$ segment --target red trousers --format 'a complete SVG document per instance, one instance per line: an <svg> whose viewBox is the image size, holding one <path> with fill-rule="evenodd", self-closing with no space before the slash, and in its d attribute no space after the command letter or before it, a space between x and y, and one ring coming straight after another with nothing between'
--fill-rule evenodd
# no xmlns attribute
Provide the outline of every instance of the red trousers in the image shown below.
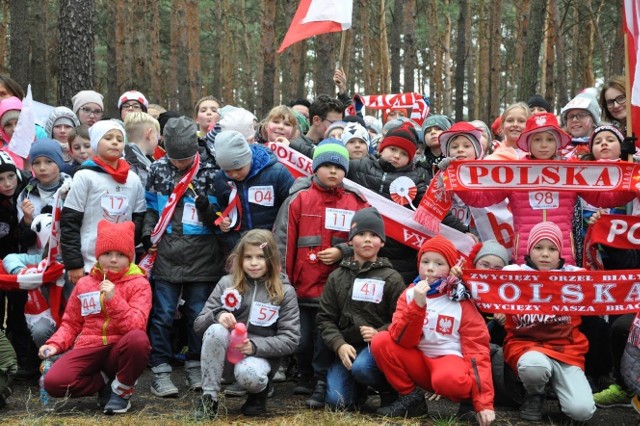
<svg viewBox="0 0 640 426"><path fill-rule="evenodd" d="M52 397L80 397L92 395L98 392L105 384L101 371L112 379L116 377L124 385L133 386L144 371L147 365L151 348L147 334L141 330L133 330L126 334L116 343L112 345L88 348L73 348L62 355L52 366L45 376L45 389Z"/></svg>
<svg viewBox="0 0 640 426"><path fill-rule="evenodd" d="M384 374L388 382L399 394L404 395L411 393L417 386L440 395L452 401L457 402L470 399L472 387L474 382L470 374L470 367L464 359L455 355L447 355L435 358L428 358L418 347L405 348L395 343L387 331L375 335L371 343L371 351L378 367Z"/></svg>

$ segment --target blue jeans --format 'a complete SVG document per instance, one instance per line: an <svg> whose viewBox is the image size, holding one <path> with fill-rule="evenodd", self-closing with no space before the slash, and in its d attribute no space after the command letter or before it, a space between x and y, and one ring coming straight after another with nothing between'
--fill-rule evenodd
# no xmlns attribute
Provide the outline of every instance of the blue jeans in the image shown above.
<svg viewBox="0 0 640 426"><path fill-rule="evenodd" d="M371 387L377 389L389 387L384 376L377 366L368 346L365 346L357 351L357 355L352 364L351 371L347 370L340 360L336 360L329 369L327 376L327 382L326 403L333 408L346 408L357 404L362 392L366 392L366 387Z"/></svg>
<svg viewBox="0 0 640 426"><path fill-rule="evenodd" d="M149 335L152 348L149 364L153 367L166 363L170 363L173 357L172 346L170 336L179 299L182 291L182 297L185 301L184 311L187 322L187 339L190 354L200 355L202 341L195 333L193 326L194 321L201 311L211 292L213 287L212 283L206 282L198 282L182 284L176 284L161 280L156 280L153 293L153 306L150 318Z"/></svg>

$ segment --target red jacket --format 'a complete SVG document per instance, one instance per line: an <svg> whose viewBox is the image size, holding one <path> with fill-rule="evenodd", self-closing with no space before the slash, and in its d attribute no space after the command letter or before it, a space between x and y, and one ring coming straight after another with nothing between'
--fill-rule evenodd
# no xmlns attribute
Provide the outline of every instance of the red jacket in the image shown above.
<svg viewBox="0 0 640 426"><path fill-rule="evenodd" d="M348 241L348 231L344 230L327 229L328 221L334 221L338 228L344 226L349 229L350 217L328 209L344 210L354 212L369 206L363 196L351 189L343 187L331 189L325 187L313 178L301 178L296 180L290 191L290 195L280 209L274 227L274 231L287 275L297 294L298 299L306 299L318 303L329 275L339 264L326 265L317 258L317 253L323 250Z"/></svg>
<svg viewBox="0 0 640 426"><path fill-rule="evenodd" d="M419 347L424 353L428 346L437 351L442 348L446 351L459 346L461 354L466 362L469 375L476 380L471 396L475 411L479 412L485 409L493 410L494 390L492 378L490 354L490 335L483 319L472 300L451 301L446 293L441 295L428 296L426 308L419 307L407 293L413 291L413 283L398 297L397 306L389 330L391 338L399 345L405 348ZM436 298L444 308L441 312L446 315L459 311L450 326L455 332L439 334L437 328L430 338L432 342L427 342L424 332L425 320L430 303L434 303Z"/></svg>
<svg viewBox="0 0 640 426"><path fill-rule="evenodd" d="M59 354L73 347L78 348L95 347L114 344L123 336L131 330L146 330L148 317L151 307L151 287L143 271L136 264L131 264L129 269L122 278L114 281L116 287L114 296L102 306L98 312L82 316L82 299L95 292L99 292L100 284L103 280L103 271L96 265L90 274L79 280L70 296L59 328L45 344L55 345ZM92 307L92 301L87 301L87 306Z"/></svg>

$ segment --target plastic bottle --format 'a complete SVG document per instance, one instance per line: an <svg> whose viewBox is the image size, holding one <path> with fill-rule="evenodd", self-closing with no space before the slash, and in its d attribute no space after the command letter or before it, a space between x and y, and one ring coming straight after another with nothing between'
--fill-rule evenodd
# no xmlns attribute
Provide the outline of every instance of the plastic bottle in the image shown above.
<svg viewBox="0 0 640 426"><path fill-rule="evenodd" d="M39 379L40 395L40 400L42 404L47 408L49 404L49 393L45 390L44 383L45 377L53 362L48 358L48 351L45 351L45 356L46 358L42 361L40 365L40 369L41 375Z"/></svg>
<svg viewBox="0 0 640 426"><path fill-rule="evenodd" d="M229 341L229 345L227 351L227 359L230 363L235 364L245 358L244 354L235 349L236 345L240 345L246 340L248 336L246 326L243 322L238 322L233 329L230 334Z"/></svg>

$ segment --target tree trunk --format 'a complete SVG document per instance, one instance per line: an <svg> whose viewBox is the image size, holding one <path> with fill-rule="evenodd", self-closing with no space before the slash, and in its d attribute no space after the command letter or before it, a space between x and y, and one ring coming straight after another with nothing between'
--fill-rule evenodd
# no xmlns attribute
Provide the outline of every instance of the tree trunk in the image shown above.
<svg viewBox="0 0 640 426"><path fill-rule="evenodd" d="M0 21L0 74L8 74L5 64L6 62L8 50L7 49L7 29L9 26L9 4L8 0L0 0L0 4L2 8L2 13Z"/></svg>
<svg viewBox="0 0 640 426"><path fill-rule="evenodd" d="M447 12L444 17L445 23L444 30L442 36L443 43L444 63L443 62L444 73L443 109L446 115L451 116L453 111L452 104L452 78L451 47L451 28L452 28L450 16ZM443 5L445 10L449 10L450 0L444 0Z"/></svg>
<svg viewBox="0 0 640 426"><path fill-rule="evenodd" d="M552 106L555 96L555 81L554 77L555 59L555 48L557 37L557 32L554 24L553 15L553 11L555 0L548 0L549 2L547 12L547 34L545 38L545 45L546 49L545 60L545 77L542 84L541 89L544 88L544 98L549 101Z"/></svg>
<svg viewBox="0 0 640 426"><path fill-rule="evenodd" d="M464 31L466 35L466 44L467 58L466 63L467 87L467 95L466 104L468 111L468 118L469 120L477 118L477 111L475 107L476 101L476 81L475 66L477 58L476 57L476 53L472 48L473 45L472 40L472 20L467 16L466 25ZM472 16L477 15L472 11L468 10L468 15L470 12Z"/></svg>
<svg viewBox="0 0 640 426"><path fill-rule="evenodd" d="M259 117L265 116L274 105L275 61L275 50L276 52L275 36L276 0L263 0L262 2L261 37L259 58L263 61L263 75L262 80L264 85L261 95L261 103L257 112Z"/></svg>
<svg viewBox="0 0 640 426"><path fill-rule="evenodd" d="M404 24L402 20L403 15L402 11L405 3L404 1L395 0L392 15L392 22L389 31L389 37L390 65L391 91L398 94L401 90L400 81L400 73L401 59L400 55L401 45L401 34Z"/></svg>
<svg viewBox="0 0 640 426"><path fill-rule="evenodd" d="M150 18L147 41L148 51L150 55L149 66L149 92L148 97L152 103L158 103L165 107L164 103L166 98L163 92L163 73L164 65L161 59L160 46L160 29L161 25L159 7L158 2L153 0L146 0L146 7L149 12Z"/></svg>
<svg viewBox="0 0 640 426"><path fill-rule="evenodd" d="M404 39L403 47L404 45L403 80L404 78L403 92L413 92L415 89L415 83L414 74L416 67L415 27L416 0L404 0L404 15L403 19Z"/></svg>
<svg viewBox="0 0 640 426"><path fill-rule="evenodd" d="M490 64L489 74L488 103L488 115L490 122L500 114L500 73L501 69L499 60L500 56L500 47L502 43L501 25L502 9L502 0L489 1L489 30L491 35L489 45L489 52L488 56Z"/></svg>
<svg viewBox="0 0 640 426"><path fill-rule="evenodd" d="M536 88L539 78L540 62L540 52L544 34L546 15L546 0L533 1L531 12L530 24L525 41L525 48L526 54L523 59L523 70L518 91L518 99L525 100L537 92Z"/></svg>
<svg viewBox="0 0 640 426"><path fill-rule="evenodd" d="M478 59L477 64L477 86L476 107L479 119L491 124L492 118L489 105L490 97L489 87L490 89L490 65L493 61L488 57L491 35L489 24L490 17L489 12L488 0L480 0L479 4L478 23L478 32L477 55Z"/></svg>
<svg viewBox="0 0 640 426"><path fill-rule="evenodd" d="M147 41L150 36L149 31L139 31L139 23L132 18L138 16L145 28L151 28L150 20L152 15L143 1L136 1L129 5L132 14L128 16L128 26L131 32L130 40L132 56L129 60L130 75L135 76L130 83L132 88L140 91L146 95L149 100L150 93L149 70L150 63L148 62L149 56L148 44Z"/></svg>
<svg viewBox="0 0 640 426"><path fill-rule="evenodd" d="M333 81L333 76L335 68L336 56L334 53L333 44L335 37L339 37L339 34L328 33L313 37L316 54L314 70L314 87L315 91L314 96L325 94L335 98L335 89Z"/></svg>
<svg viewBox="0 0 640 426"><path fill-rule="evenodd" d="M374 94L374 83L373 68L374 70L373 58L376 53L373 48L374 39L373 32L373 21L372 17L373 13L366 7L365 0L358 0L358 8L361 12L362 19L365 24L362 32L363 68L364 92L366 94Z"/></svg>
<svg viewBox="0 0 640 426"><path fill-rule="evenodd" d="M555 106L556 111L560 110L564 105L568 104L567 76L567 64L564 46L564 38L560 31L561 25L561 21L558 2L557 0L552 0L550 4L553 20L554 27L557 29L557 33L555 46L557 69L555 75L557 94Z"/></svg>
<svg viewBox="0 0 640 426"><path fill-rule="evenodd" d="M93 0L60 0L60 14L59 23L60 41L59 60L58 105L64 105L71 106L71 99L74 94L81 90L93 88L94 60L94 30L95 8Z"/></svg>
<svg viewBox="0 0 640 426"><path fill-rule="evenodd" d="M428 52L427 57L431 63L429 79L430 79L429 90L431 101L431 110L439 114L445 114L443 106L442 97L444 92L443 77L442 55L441 44L439 43L440 37L440 33L438 23L439 19L437 6L437 2L429 2L427 12L427 22L430 22L429 33L427 42L428 48Z"/></svg>
<svg viewBox="0 0 640 426"><path fill-rule="evenodd" d="M198 10L198 0L187 0L186 9L185 13L186 17L187 51L187 62L190 93L190 101L188 105L189 115L193 114L193 109L198 99L204 95L203 91L202 82L200 42L200 16Z"/></svg>
<svg viewBox="0 0 640 426"><path fill-rule="evenodd" d="M524 66L525 46L529 32L531 13L531 0L519 0L515 3L516 19L515 17L516 29L516 37L513 41L514 55L514 59L512 64L509 68L513 75L509 77L509 81L516 82L521 82ZM545 0L534 0L539 2ZM507 59L507 63L510 63L509 59Z"/></svg>
<svg viewBox="0 0 640 426"><path fill-rule="evenodd" d="M380 32L380 40L379 49L380 67L379 71L380 81L379 91L376 93L389 93L391 89L390 74L390 69L391 65L390 62L388 41L386 27L387 29L386 18L386 4L385 0L381 0L380 5L379 24L378 28Z"/></svg>
<svg viewBox="0 0 640 426"><path fill-rule="evenodd" d="M577 25L579 28L579 33L580 49L576 49L579 55L577 65L580 84L580 88L587 87L591 87L595 85L595 79L593 69L594 26L590 13L592 0L583 0L577 7L579 21Z"/></svg>
<svg viewBox="0 0 640 426"><path fill-rule="evenodd" d="M32 90L33 98L43 102L48 103L48 82L50 74L48 64L47 37L43 37L41 32L37 31L30 31L30 42L32 51L30 69L30 81L32 85ZM50 34L48 28L47 9L48 1L41 1L33 5L32 12L33 22L37 22L46 34Z"/></svg>
<svg viewBox="0 0 640 426"><path fill-rule="evenodd" d="M10 39L10 63L11 77L15 80L26 90L30 73L29 66L30 48L29 37L29 33L33 26L31 23L29 15L29 1L21 0L9 0L10 12L10 23L9 27Z"/></svg>
<svg viewBox="0 0 640 426"><path fill-rule="evenodd" d="M106 93L103 94L105 111L107 117L119 117L116 107L118 99L120 95L120 88L118 85L118 50L116 34L117 32L116 25L109 24L105 24L104 30L105 39L108 40L106 57L112 60L106 60L107 71L106 74ZM113 1L104 0L101 4L106 11L106 21L110 23L118 23L117 19L118 7L117 3Z"/></svg>
<svg viewBox="0 0 640 426"><path fill-rule="evenodd" d="M466 29L468 25L469 15L469 5L468 0L459 0L459 13L457 27L456 61L455 82L455 121L462 121L464 118L464 97L465 77L467 52L466 43L467 34Z"/></svg>

